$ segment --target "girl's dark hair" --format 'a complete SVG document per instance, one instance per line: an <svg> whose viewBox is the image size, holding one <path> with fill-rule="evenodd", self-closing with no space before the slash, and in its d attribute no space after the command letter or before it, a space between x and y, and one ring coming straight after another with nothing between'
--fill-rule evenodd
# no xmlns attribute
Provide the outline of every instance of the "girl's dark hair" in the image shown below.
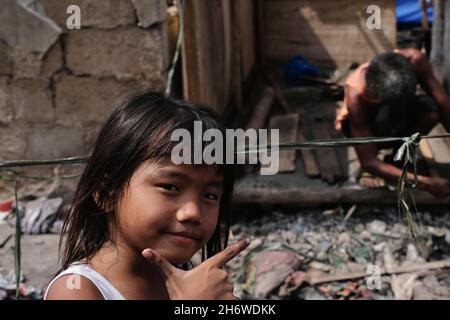
<svg viewBox="0 0 450 320"><path fill-rule="evenodd" d="M192 103L170 99L157 92L145 91L129 96L113 110L100 130L94 146L93 151L80 179L67 217L62 228L60 247L62 271L72 263L84 259L89 259L108 241L112 241L108 227L110 223L116 223L115 214L107 213L105 208L110 207L117 213L117 205L135 170L146 160L158 161L171 156L172 148L179 142L171 141L171 134L174 129L184 128L193 134L194 121L202 121L203 130L214 128L219 130L224 134L224 128L217 115L210 108ZM202 250L202 259L205 259L220 251L227 245L230 220L230 208L235 172L233 165L218 165L223 177L223 192L220 203L218 224L211 238ZM65 247L61 253L62 240L65 235ZM94 193L99 196L95 200Z"/></svg>
<svg viewBox="0 0 450 320"><path fill-rule="evenodd" d="M406 104L408 102L414 97L416 88L416 77L411 64L407 58L397 53L384 53L378 55L372 60L367 69L365 75L365 79L368 92L375 98L382 101L382 102L393 106Z"/></svg>

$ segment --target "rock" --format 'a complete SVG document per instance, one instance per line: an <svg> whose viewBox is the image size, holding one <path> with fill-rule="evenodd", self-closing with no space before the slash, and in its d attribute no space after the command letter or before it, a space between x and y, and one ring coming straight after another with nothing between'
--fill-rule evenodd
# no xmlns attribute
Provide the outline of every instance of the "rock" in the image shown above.
<svg viewBox="0 0 450 320"><path fill-rule="evenodd" d="M277 233L270 233L269 235L268 233L267 240L269 242L276 243L284 241L283 240L283 239L281 235Z"/></svg>
<svg viewBox="0 0 450 320"><path fill-rule="evenodd" d="M396 300L410 300L412 297L415 284L416 285L415 281L417 278L417 274L410 274L406 273L406 274L395 275L391 275L391 288L394 293Z"/></svg>
<svg viewBox="0 0 450 320"><path fill-rule="evenodd" d="M377 252L382 252L384 248L387 244L384 240L383 242L381 242L373 246L373 249Z"/></svg>
<svg viewBox="0 0 450 320"><path fill-rule="evenodd" d="M366 229L372 233L384 233L386 230L386 223L382 221L378 220L375 220L368 224L367 223Z"/></svg>
<svg viewBox="0 0 450 320"><path fill-rule="evenodd" d="M365 229L363 224L357 224L354 229L356 233L361 233Z"/></svg>
<svg viewBox="0 0 450 320"><path fill-rule="evenodd" d="M297 233L291 231L287 231L283 230L281 232L281 237L285 242L289 244L294 243L296 242L298 235L297 237Z"/></svg>
<svg viewBox="0 0 450 320"><path fill-rule="evenodd" d="M305 300L328 300L325 296L320 293L316 288L307 286L302 290L301 291L301 297L302 295Z"/></svg>
<svg viewBox="0 0 450 320"><path fill-rule="evenodd" d="M320 242L316 249L320 252L325 252L329 250L331 248L332 244L331 242L327 240L324 240Z"/></svg>
<svg viewBox="0 0 450 320"><path fill-rule="evenodd" d="M432 218L429 212L425 212L422 217L422 220L426 223L430 223L432 220Z"/></svg>
<svg viewBox="0 0 450 320"><path fill-rule="evenodd" d="M440 286L440 285L436 277L437 276L431 275L429 276L427 276L422 279L422 283L427 287L431 289L435 288Z"/></svg>
<svg viewBox="0 0 450 320"><path fill-rule="evenodd" d="M261 299L267 296L272 291L283 283L287 276L288 276L296 270L301 263L296 254L286 251L263 251L254 254L251 258L251 262L249 274L247 274L247 285L251 286L251 279L254 279L254 283L253 294L257 299Z"/></svg>
<svg viewBox="0 0 450 320"><path fill-rule="evenodd" d="M328 259L328 256L326 252L322 251L320 252L316 255L316 259L320 261L324 261Z"/></svg>
<svg viewBox="0 0 450 320"><path fill-rule="evenodd" d="M410 264L421 263L425 262L425 259L424 259L420 256L418 251L415 246L415 245L410 243L410 244L407 245L407 252L404 263L402 264Z"/></svg>
<svg viewBox="0 0 450 320"><path fill-rule="evenodd" d="M441 300L442 298L434 294L430 289L425 286L419 285L414 288L413 293L414 300Z"/></svg>
<svg viewBox="0 0 450 320"><path fill-rule="evenodd" d="M340 244L344 244L350 242L351 238L349 234L346 232L342 232L344 233L339 234L337 241Z"/></svg>
<svg viewBox="0 0 450 320"><path fill-rule="evenodd" d="M367 230L363 230L360 235L363 240L371 240L372 236L371 232L370 232Z"/></svg>

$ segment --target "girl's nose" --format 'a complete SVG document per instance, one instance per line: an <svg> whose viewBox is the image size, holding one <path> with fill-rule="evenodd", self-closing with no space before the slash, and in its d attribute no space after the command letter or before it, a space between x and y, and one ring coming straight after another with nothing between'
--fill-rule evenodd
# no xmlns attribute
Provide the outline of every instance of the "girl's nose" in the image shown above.
<svg viewBox="0 0 450 320"><path fill-rule="evenodd" d="M201 213L199 203L195 201L188 201L190 202L186 202L183 206L178 209L177 214L177 220L181 222L192 222L201 223Z"/></svg>

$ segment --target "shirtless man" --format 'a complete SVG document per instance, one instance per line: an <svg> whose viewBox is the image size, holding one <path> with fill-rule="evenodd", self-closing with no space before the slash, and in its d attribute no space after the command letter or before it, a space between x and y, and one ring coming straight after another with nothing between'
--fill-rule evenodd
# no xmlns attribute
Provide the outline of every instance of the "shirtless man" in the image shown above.
<svg viewBox="0 0 450 320"><path fill-rule="evenodd" d="M343 106L338 110L334 127L348 137L393 136L409 136L416 132L425 135L440 121L450 133L450 99L446 94L443 87L433 74L431 66L424 55L417 49L398 49L393 52L378 55L374 59L359 66L348 78L345 85L345 93ZM391 147L395 145L366 144L357 146L355 149L363 170L388 182L396 182L401 174L401 170L393 165L380 161L377 157L378 149ZM418 175L419 187L430 192L438 197L445 197L450 195L450 185L447 179ZM426 95L416 95L416 86L417 82ZM413 180L413 173L408 173L408 179Z"/></svg>

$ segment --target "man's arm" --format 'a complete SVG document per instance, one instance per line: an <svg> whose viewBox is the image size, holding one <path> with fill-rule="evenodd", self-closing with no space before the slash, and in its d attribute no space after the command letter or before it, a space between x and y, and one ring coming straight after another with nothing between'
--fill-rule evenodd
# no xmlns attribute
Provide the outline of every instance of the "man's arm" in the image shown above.
<svg viewBox="0 0 450 320"><path fill-rule="evenodd" d="M374 144L355 145L357 155L363 170L381 178L388 182L393 183L397 182L401 175L401 170L393 165L382 162L377 158L378 150ZM368 119L364 104L358 94L354 89L348 88L346 92L349 114L350 124L350 128L353 137L373 137L374 135L370 128ZM438 196L446 196L450 194L450 189L446 179L428 177L419 175L418 177L419 187L429 191ZM414 175L410 171L407 175L407 180L414 181Z"/></svg>
<svg viewBox="0 0 450 320"><path fill-rule="evenodd" d="M361 165L362 169L374 175L382 178L389 182L394 182L398 180L401 175L401 170L396 167L381 161L377 158L378 151L375 144L356 145L355 148L356 152ZM350 129L353 137L373 137L374 135L370 127L366 109L365 102L360 98L358 93L353 88L348 88L347 93L346 91L348 105L350 125Z"/></svg>
<svg viewBox="0 0 450 320"><path fill-rule="evenodd" d="M441 109L442 117L442 122L447 131L450 132L450 99L446 93L444 88L434 75L432 69L431 65L425 55L420 50L411 48L409 49L397 50L395 51L406 57L411 61L419 83L425 92L432 97L433 97Z"/></svg>

